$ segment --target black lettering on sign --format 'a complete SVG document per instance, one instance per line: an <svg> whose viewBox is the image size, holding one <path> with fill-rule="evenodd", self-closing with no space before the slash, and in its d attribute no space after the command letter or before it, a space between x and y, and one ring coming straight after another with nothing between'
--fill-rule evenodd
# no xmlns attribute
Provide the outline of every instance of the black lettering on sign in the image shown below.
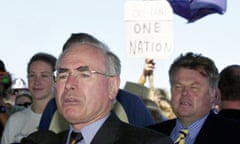
<svg viewBox="0 0 240 144"><path fill-rule="evenodd" d="M147 22L143 23L137 23L133 25L133 32L137 34L147 34L160 33L161 31L160 23L158 22Z"/></svg>
<svg viewBox="0 0 240 144"><path fill-rule="evenodd" d="M132 40L134 41L129 41L129 54L134 55L143 55L149 53L163 53L161 54L169 53L171 51L171 47L172 47L169 43L165 42L157 42L157 43L149 41L139 40Z"/></svg>

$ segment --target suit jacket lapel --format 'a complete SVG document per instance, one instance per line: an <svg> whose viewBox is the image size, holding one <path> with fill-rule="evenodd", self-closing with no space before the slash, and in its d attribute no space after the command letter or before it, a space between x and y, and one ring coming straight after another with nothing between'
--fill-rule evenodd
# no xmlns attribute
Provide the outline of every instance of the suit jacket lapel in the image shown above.
<svg viewBox="0 0 240 144"><path fill-rule="evenodd" d="M102 143L107 144L111 144L116 142L119 138L121 132L120 125L121 127L121 122L116 115L112 112L108 118L103 124L102 126L98 131L94 137L91 143L92 144L100 144ZM67 135L68 137L69 130L62 132L58 134L59 139L64 143L61 144L66 144L67 140Z"/></svg>
<svg viewBox="0 0 240 144"><path fill-rule="evenodd" d="M211 111L206 120L202 126L195 140L194 144L197 144L206 143L202 141L206 141L204 140L208 139L209 135L206 134L208 133L212 133L208 130L212 130L212 128L211 128L213 123L215 123L214 119L215 121L215 118L213 118L217 116Z"/></svg>
<svg viewBox="0 0 240 144"><path fill-rule="evenodd" d="M61 143L62 144L66 144L67 142L67 138L69 131L70 130L65 130L67 131L64 131L60 133L58 133L58 137Z"/></svg>
<svg viewBox="0 0 240 144"><path fill-rule="evenodd" d="M114 113L112 112L109 117L104 123L97 133L96 134L91 143L92 144L100 144L98 143L110 144L115 143L118 139L120 135L121 131L120 133L120 127L121 123L120 121Z"/></svg>

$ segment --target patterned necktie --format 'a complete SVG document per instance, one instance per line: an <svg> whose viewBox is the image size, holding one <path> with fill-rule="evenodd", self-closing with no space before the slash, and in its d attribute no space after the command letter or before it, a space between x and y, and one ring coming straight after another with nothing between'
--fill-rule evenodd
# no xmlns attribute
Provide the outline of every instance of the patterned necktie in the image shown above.
<svg viewBox="0 0 240 144"><path fill-rule="evenodd" d="M82 140L83 138L82 134L80 133L82 132L76 132L72 131L70 138L69 144L76 144Z"/></svg>
<svg viewBox="0 0 240 144"><path fill-rule="evenodd" d="M174 143L175 144L185 144L185 138L189 133L188 129L181 129L179 132L179 133L178 137Z"/></svg>

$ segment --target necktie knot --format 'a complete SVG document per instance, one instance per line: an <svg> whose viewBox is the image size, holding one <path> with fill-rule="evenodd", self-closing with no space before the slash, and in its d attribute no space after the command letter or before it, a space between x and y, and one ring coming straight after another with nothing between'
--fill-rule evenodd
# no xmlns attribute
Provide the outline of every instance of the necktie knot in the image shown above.
<svg viewBox="0 0 240 144"><path fill-rule="evenodd" d="M76 132L72 131L71 134L70 139L70 143L68 144L75 144L82 140L83 138L83 137L81 133L82 132Z"/></svg>
<svg viewBox="0 0 240 144"><path fill-rule="evenodd" d="M185 138L187 136L189 132L188 129L181 129L180 132Z"/></svg>
<svg viewBox="0 0 240 144"><path fill-rule="evenodd" d="M185 144L185 138L189 133L188 129L181 129L179 132L179 133L178 137L174 143L175 144Z"/></svg>

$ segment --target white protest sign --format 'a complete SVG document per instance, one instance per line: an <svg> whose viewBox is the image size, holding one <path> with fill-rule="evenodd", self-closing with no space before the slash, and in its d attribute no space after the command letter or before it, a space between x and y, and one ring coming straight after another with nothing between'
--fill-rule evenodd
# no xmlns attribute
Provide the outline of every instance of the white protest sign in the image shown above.
<svg viewBox="0 0 240 144"><path fill-rule="evenodd" d="M126 1L125 5L124 18L126 29L126 38L128 54L131 57L145 57L143 58L150 57L156 59L161 59L165 58L169 56L173 49L173 12L171 7L167 0L150 0L148 1Z"/></svg>

